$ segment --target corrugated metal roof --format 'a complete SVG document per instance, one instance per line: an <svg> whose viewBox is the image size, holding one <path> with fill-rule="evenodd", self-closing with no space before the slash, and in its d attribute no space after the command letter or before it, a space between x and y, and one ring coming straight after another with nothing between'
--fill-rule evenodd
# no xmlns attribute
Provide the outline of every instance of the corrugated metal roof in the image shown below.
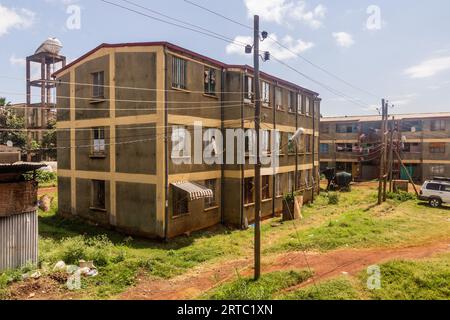
<svg viewBox="0 0 450 320"><path fill-rule="evenodd" d="M18 163L10 164L0 164L0 174L3 173L24 173L37 170L43 167L47 167L45 163L36 163L16 162Z"/></svg>
<svg viewBox="0 0 450 320"><path fill-rule="evenodd" d="M381 121L381 115L369 115L367 116L350 116L328 117L321 118L321 122L366 122ZM390 117L394 116L396 120L418 119L433 118L450 118L450 112L439 112L437 113L425 113L403 114L395 114Z"/></svg>

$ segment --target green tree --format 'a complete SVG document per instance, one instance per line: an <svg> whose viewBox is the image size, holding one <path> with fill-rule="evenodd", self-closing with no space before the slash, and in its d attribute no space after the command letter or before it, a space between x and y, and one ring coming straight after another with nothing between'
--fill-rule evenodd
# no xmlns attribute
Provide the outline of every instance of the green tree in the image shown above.
<svg viewBox="0 0 450 320"><path fill-rule="evenodd" d="M56 121L52 120L51 119L48 123L47 128L48 129L43 136L42 142L42 146L44 154L49 158L54 159L56 159L57 153L56 147L57 145L56 125Z"/></svg>
<svg viewBox="0 0 450 320"><path fill-rule="evenodd" d="M0 144L5 144L9 141L12 141L15 147L24 148L26 144L26 135L23 129L25 129L25 123L24 118L17 115L12 109L8 107L12 103L6 102L6 98L0 97L0 129L8 129L4 131L0 130ZM16 129L18 131L8 131Z"/></svg>

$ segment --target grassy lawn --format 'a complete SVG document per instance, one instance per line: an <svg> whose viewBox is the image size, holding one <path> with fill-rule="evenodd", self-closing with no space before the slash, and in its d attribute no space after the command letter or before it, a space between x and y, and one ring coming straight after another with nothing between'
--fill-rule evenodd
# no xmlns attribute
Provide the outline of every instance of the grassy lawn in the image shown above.
<svg viewBox="0 0 450 320"><path fill-rule="evenodd" d="M114 297L136 283L138 275L168 279L185 273L193 268L253 256L253 229L242 231L229 229L220 226L210 230L193 233L190 237L184 236L165 242L133 238L98 227L84 224L80 221L63 219L56 215L57 194L51 211L47 213L40 212L39 217L40 236L39 241L40 257L40 266L49 265L50 269L57 261L62 260L69 264L77 264L80 259L93 260L99 271L99 276L91 278L83 278L83 289L79 294L83 298L89 299L98 298L105 299ZM338 194L339 199L338 204L330 205L327 194L321 195L313 205L306 205L303 209L303 220L294 222L279 223L278 217L262 223L262 246L264 250L264 258L269 259L275 254L299 249L330 250L343 247L397 246L427 241L450 235L449 209L431 209L414 200L403 202L392 200L380 207L371 206L376 202L376 190L367 187L355 188L351 192ZM269 289L260 291L244 278L219 292L215 292L211 298L220 298L236 293L229 298L238 298L247 295L254 297L267 297L284 288L304 280L305 275L301 270L286 274L276 274L264 284ZM9 282L20 278L21 271L0 276L0 292L7 290Z"/></svg>

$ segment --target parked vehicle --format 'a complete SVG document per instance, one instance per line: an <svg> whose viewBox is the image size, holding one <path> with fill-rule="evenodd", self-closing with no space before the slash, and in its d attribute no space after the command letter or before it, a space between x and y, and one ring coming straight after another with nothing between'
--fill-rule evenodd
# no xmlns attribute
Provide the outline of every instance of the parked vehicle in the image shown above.
<svg viewBox="0 0 450 320"><path fill-rule="evenodd" d="M420 191L419 199L424 201L428 201L431 207L435 208L439 207L444 203L450 204L450 178L444 178L436 177L431 180L427 180L423 185Z"/></svg>

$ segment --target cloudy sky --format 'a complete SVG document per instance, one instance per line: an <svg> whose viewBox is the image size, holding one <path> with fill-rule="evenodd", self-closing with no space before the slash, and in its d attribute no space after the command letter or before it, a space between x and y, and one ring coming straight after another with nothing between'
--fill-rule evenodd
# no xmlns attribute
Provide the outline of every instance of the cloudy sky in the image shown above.
<svg viewBox="0 0 450 320"><path fill-rule="evenodd" d="M225 1L191 0L246 25L251 25L253 13L261 16L261 28L269 32L271 38L262 43L262 49L270 51L274 58L283 61L283 65L273 59L262 64L263 70L319 92L323 99L322 110L323 115L350 115L375 113L382 97L388 98L395 106L394 113L450 111L450 20L448 16L450 5L448 0L413 1L401 0L393 1L381 0L377 1L353 0L342 1L254 0L231 0ZM251 57L244 54L241 47L188 30L168 25L97 0L0 0L0 95L15 103L24 102L25 82L24 58L33 53L44 39L57 36L64 44L63 53L71 61L103 42L110 43L165 40L220 60L234 64L252 64ZM136 3L174 18L194 24L239 43L251 42L252 30L225 20L204 11L182 0L131 0ZM108 0L152 16L156 14L120 0ZM284 45L279 46L274 40Z"/></svg>

